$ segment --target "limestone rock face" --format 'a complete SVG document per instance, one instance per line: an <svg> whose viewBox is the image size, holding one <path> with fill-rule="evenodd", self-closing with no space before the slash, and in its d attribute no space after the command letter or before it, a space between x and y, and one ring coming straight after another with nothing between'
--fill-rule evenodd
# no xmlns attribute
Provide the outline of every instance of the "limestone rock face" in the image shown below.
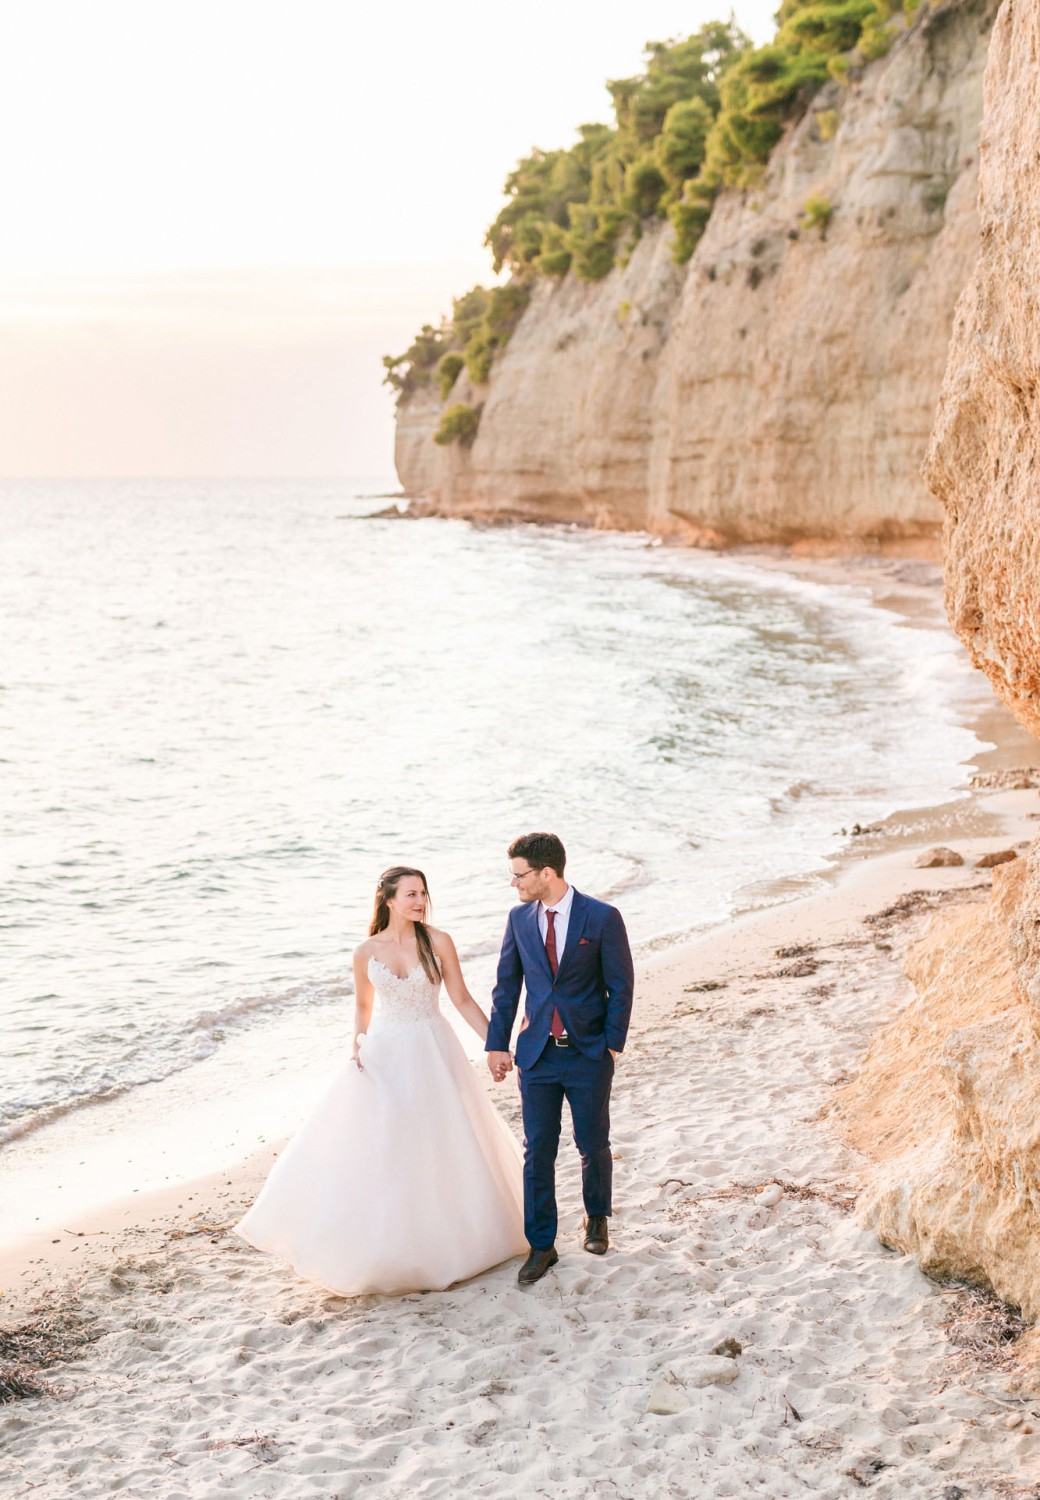
<svg viewBox="0 0 1040 1500"><path fill-rule="evenodd" d="M1036 604L1040 575L1040 413L1040 170L1037 159L1040 8L1017 0L1006 0L995 25L987 77L979 202L982 250L975 275L958 308L927 470L928 481L945 508L946 601L951 622L999 694L1033 733L1040 733L1040 613Z"/></svg>
<svg viewBox="0 0 1040 1500"><path fill-rule="evenodd" d="M654 399L664 346L684 280L684 271L673 264L667 235L658 230L640 240L625 270L617 269L602 283L539 278L528 307L486 386L477 389L462 374L447 401L482 406L480 428L472 448L440 447L431 441L443 404L425 395L399 407L395 459L403 489L448 513L486 512L623 527L647 525L647 460L654 426Z"/></svg>
<svg viewBox="0 0 1040 1500"><path fill-rule="evenodd" d="M937 533L942 514L919 475L942 377L954 307L977 257L977 150L988 27L986 0L951 0L928 8L916 26L846 88L829 84L772 159L759 190L722 195L692 260L682 269L672 263L668 227L646 231L627 263L598 284L542 279L488 386L476 392L461 382L448 398L483 406L480 429L470 450L431 443L442 404L423 395L400 408L396 460L404 490L449 513L496 513L637 527L709 541L896 538ZM808 228L801 213L812 196L831 207L827 225Z"/></svg>
<svg viewBox="0 0 1040 1500"><path fill-rule="evenodd" d="M1024 861L1007 849L976 863L994 865L992 901L939 916L909 955L907 968L917 993L902 1016L875 1039L862 1072L843 1099L850 1136L877 1163L861 1203L883 1239L914 1254L927 1271L987 1283L1034 1321L1040 1312L1040 840ZM986 76L980 183L981 253L975 273L958 309L926 473L945 510L946 599L951 621L1000 696L1032 731L1040 733L1040 511L1037 500L1040 423L1036 412L1040 363L1040 166L1037 150L1040 7L1022 0L1005 0L995 25Z"/></svg>
<svg viewBox="0 0 1040 1500"><path fill-rule="evenodd" d="M860 1199L862 1210L883 1241L913 1254L929 1273L988 1284L1031 1319L1040 1318L1040 1133L1036 1119L1040 1092L1040 996L1036 913L1040 896L1040 856L995 868L993 897L986 905L959 907L936 916L908 955L907 970L917 994L899 1018L875 1038L860 1074L840 1100L850 1140L877 1163Z"/></svg>

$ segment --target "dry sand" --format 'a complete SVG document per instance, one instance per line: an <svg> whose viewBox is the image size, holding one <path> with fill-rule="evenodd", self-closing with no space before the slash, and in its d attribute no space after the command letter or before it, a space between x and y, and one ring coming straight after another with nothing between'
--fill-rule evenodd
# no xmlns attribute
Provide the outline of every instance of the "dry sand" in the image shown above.
<svg viewBox="0 0 1040 1500"><path fill-rule="evenodd" d="M262 1180L270 1151L231 1171L134 1204L131 1228L124 1203L27 1254L0 1262L9 1327L43 1306L86 1319L98 1336L72 1360L45 1373L56 1395L0 1410L0 1490L5 1496L294 1497L599 1497L848 1496L867 1488L879 1500L1040 1495L1040 1406L1021 1394L1006 1360L983 1370L943 1332L965 1295L936 1285L857 1224L853 1205L862 1162L839 1142L827 1114L831 1092L855 1067L872 1032L907 999L899 958L917 917L864 921L911 889L930 893L919 906L988 885L988 873L966 867L916 871L910 845L857 862L827 891L737 922L643 968L634 1031L615 1084L616 1202L611 1252L600 1260L581 1251L577 1160L569 1141L562 1150L560 1265L533 1289L518 1289L513 1262L444 1293L342 1300L306 1284L226 1233ZM1033 832L1036 791L989 797L979 818L989 834L957 840L968 856ZM732 1384L697 1386L701 1359L727 1338L741 1345ZM647 1402L662 1379L677 1413L648 1414ZM494 1095L515 1127L519 1108L512 1085ZM754 1196L766 1184L784 1185L775 1207Z"/></svg>

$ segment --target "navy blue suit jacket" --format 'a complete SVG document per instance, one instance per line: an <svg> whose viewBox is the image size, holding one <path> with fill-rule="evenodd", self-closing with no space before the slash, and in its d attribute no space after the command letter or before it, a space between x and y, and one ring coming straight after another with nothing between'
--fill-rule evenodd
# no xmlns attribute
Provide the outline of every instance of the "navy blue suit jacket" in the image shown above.
<svg viewBox="0 0 1040 1500"><path fill-rule="evenodd" d="M516 1040L515 1057L519 1068L530 1067L542 1053L549 1038L554 1005L575 1048L589 1058L601 1058L607 1049L620 1052L625 1045L633 1001L634 968L627 935L619 910L609 905L574 890L565 946L554 982L538 923L539 901L516 905L509 913L500 957L485 1050L508 1052L522 986L526 987L526 1018Z"/></svg>

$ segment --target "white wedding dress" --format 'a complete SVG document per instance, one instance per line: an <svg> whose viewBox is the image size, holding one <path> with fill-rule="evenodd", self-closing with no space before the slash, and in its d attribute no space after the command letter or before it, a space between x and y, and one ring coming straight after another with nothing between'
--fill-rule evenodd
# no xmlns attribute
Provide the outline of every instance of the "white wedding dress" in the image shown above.
<svg viewBox="0 0 1040 1500"><path fill-rule="evenodd" d="M440 984L431 984L420 965L404 980L373 957L368 971L377 995L371 1028L359 1045L363 1072L350 1060L337 1072L315 1110L279 1156L258 1199L235 1229L249 1244L289 1262L300 1275L345 1296L440 1289L528 1251L523 1231L522 1155L520 1147L486 1095L439 1004Z"/></svg>

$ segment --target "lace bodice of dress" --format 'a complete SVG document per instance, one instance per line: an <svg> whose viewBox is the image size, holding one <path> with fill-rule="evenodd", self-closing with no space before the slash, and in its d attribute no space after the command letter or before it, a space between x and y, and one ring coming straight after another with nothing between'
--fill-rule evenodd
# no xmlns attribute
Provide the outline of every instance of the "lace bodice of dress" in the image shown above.
<svg viewBox="0 0 1040 1500"><path fill-rule="evenodd" d="M374 956L369 961L368 973L375 989L378 1002L374 1019L382 1029L392 1026L422 1024L428 1024L441 1016L439 1001L440 984L431 984L420 964L407 977L402 979Z"/></svg>

